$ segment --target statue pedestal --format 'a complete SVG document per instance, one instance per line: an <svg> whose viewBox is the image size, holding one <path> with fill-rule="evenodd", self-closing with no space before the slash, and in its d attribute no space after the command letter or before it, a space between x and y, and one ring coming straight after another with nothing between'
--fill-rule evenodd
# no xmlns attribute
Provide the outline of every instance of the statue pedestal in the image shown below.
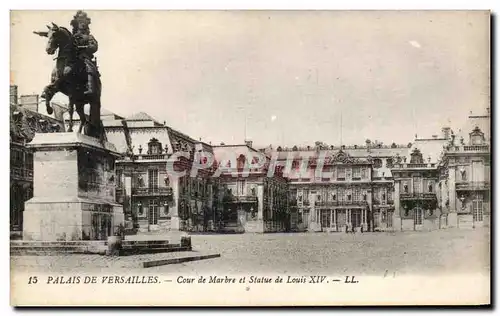
<svg viewBox="0 0 500 316"><path fill-rule="evenodd" d="M113 145L109 143L100 144L98 140L81 134L73 133L50 133L46 134L37 134L28 146L34 150L34 185L33 198L26 202L23 223L23 240L52 241L95 240L106 240L109 235L113 235L119 225L124 223L123 207L115 202L115 160L119 155Z"/></svg>

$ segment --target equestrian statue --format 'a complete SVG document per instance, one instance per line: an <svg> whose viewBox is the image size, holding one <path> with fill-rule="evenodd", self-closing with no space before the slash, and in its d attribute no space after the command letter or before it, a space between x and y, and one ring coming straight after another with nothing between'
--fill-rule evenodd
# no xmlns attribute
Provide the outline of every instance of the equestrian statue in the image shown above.
<svg viewBox="0 0 500 316"><path fill-rule="evenodd" d="M79 134L83 130L84 134L101 140L105 139L104 129L100 118L101 102L101 83L100 76L94 56L98 49L98 42L90 32L90 26L91 20L84 11L78 11L71 22L72 32L53 23L47 26L49 32L33 32L37 35L48 38L46 49L47 54L52 55L57 51L56 64L52 72L50 84L45 87L41 96L45 100L47 112L50 116L53 112L50 102L56 93L60 92L69 97L69 125L68 132L73 132L73 114L75 107L80 119ZM86 104L90 105L89 117L87 118L83 110Z"/></svg>

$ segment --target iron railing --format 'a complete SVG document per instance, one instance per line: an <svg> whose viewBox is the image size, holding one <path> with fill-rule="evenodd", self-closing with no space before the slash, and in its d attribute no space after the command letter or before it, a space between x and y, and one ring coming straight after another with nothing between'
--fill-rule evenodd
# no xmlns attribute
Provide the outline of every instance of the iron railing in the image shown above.
<svg viewBox="0 0 500 316"><path fill-rule="evenodd" d="M456 190L487 190L491 187L488 181L464 181L462 182L457 182L456 185Z"/></svg>
<svg viewBox="0 0 500 316"><path fill-rule="evenodd" d="M132 188L132 195L135 196L157 196L168 195L172 195L172 188L168 187L145 187L143 188Z"/></svg>

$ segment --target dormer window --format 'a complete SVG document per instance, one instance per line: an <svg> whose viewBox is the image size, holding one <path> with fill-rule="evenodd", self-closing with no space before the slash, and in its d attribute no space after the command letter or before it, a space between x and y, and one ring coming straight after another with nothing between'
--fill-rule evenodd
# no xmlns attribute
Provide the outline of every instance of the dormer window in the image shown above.
<svg viewBox="0 0 500 316"><path fill-rule="evenodd" d="M155 138L151 138L148 144L148 154L152 155L161 154L163 149L162 146L162 144Z"/></svg>
<svg viewBox="0 0 500 316"><path fill-rule="evenodd" d="M469 134L470 136L470 141L471 145L479 145L483 144L484 140L484 133L476 126L473 131Z"/></svg>
<svg viewBox="0 0 500 316"><path fill-rule="evenodd" d="M423 156L419 149L415 148L411 154L410 164L420 164L424 163Z"/></svg>

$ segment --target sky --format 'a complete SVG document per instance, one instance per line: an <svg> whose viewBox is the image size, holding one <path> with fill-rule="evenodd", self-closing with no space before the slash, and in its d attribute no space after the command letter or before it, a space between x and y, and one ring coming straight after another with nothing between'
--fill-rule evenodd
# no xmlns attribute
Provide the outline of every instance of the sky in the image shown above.
<svg viewBox="0 0 500 316"><path fill-rule="evenodd" d="M243 143L245 137L259 146L275 145L313 145L316 140L332 145L349 144L363 144L367 138L389 144L393 142L403 144L413 141L415 134L424 138L440 132L443 126L459 127L470 112L482 114L489 105L489 37L489 13L481 11L250 11L86 11L92 20L91 31L99 43L97 57L103 85L102 107L125 117L143 111L196 139L200 138L205 142L233 144ZM19 94L39 94L49 81L54 61L45 53L46 39L34 35L31 31L46 29L45 25L51 22L68 27L75 11L11 11L11 81L19 86ZM55 99L67 103L67 98L60 94Z"/></svg>

